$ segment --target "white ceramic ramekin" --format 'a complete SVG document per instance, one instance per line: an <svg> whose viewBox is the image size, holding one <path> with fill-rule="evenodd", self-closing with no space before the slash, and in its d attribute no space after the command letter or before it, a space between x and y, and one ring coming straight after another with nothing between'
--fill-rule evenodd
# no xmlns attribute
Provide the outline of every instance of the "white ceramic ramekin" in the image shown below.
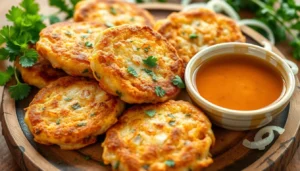
<svg viewBox="0 0 300 171"><path fill-rule="evenodd" d="M244 130L255 129L263 126L267 124L273 120L273 118L283 111L283 109L287 106L295 88L295 76L298 71L297 65L290 61L284 59L280 57L276 54L266 49L252 44L244 43L224 43L212 46L211 46L197 53L189 62L186 68L185 75L185 81L188 93L194 103L195 103L203 109L213 123L219 126L227 129L236 130ZM263 108L256 110L242 111L229 109L222 107L216 105L203 98L198 92L196 85L195 79L197 70L202 63L211 58L223 54L227 54L229 53L244 54L248 54L254 57L263 59L276 67L276 68L281 74L285 82L285 90L282 94L280 98L273 103Z"/></svg>

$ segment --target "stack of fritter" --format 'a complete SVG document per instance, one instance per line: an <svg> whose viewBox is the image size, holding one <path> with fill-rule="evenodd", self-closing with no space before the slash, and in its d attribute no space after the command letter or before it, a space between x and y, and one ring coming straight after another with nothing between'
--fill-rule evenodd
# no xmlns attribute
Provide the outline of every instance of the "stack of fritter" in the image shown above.
<svg viewBox="0 0 300 171"><path fill-rule="evenodd" d="M158 22L153 30L154 20L150 13L132 4L118 1L86 0L78 3L75 9L74 22L65 22L54 24L42 30L36 48L41 57L39 62L31 68L23 68L18 66L25 82L41 88L27 109L25 120L36 141L43 144L57 144L63 149L77 149L96 142L97 135L107 132L106 139L102 145L104 149L103 158L106 164L112 164L114 170L198 170L208 166L212 161L209 150L215 141L210 122L200 110L187 102L169 100L175 98L184 86L183 77L186 63L201 47L227 41L246 41L239 29L232 20L205 9L176 13L172 14L165 20ZM125 103L136 104L124 111ZM123 113L118 122L118 116Z"/></svg>

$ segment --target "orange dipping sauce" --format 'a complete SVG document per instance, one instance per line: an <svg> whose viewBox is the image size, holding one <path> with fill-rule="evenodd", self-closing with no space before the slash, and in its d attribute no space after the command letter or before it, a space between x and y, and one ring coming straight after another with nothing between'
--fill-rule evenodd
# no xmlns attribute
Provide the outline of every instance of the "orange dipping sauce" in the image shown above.
<svg viewBox="0 0 300 171"><path fill-rule="evenodd" d="M204 98L212 103L225 108L237 110L256 110L268 106L280 97L284 89L284 81L281 75L274 66L261 59L258 59L245 54L225 54L223 55L216 56L201 65L197 72L196 79L196 83L199 94Z"/></svg>

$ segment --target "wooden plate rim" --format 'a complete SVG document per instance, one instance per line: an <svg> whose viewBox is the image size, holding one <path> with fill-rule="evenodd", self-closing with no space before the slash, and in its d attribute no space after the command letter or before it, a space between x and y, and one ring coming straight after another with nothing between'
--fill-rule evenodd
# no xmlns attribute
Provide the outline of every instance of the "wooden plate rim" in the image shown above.
<svg viewBox="0 0 300 171"><path fill-rule="evenodd" d="M278 163L284 167L287 165L294 153L299 144L299 137L300 136L296 137L299 131L300 123L300 115L296 115L300 112L300 108L296 108L297 104L300 100L300 90L299 81L296 76L296 83L297 85L293 96L290 102L290 111L286 122L285 129L285 133L281 135L265 154L256 161L244 169L247 170L252 170L256 169L260 170L264 170L272 168L275 168ZM0 87L0 95L4 98L0 100L1 105L3 109L2 122L3 130L7 130L10 134L6 134L4 135L7 142L10 140L17 149L18 150L13 149L10 145L10 151L16 155L22 154L24 161L16 161L22 169L24 162L29 163L37 168L41 170L60 170L54 166L36 151L28 141L20 127L16 114L15 101L10 97L7 86L6 88ZM182 6L178 4L167 3L163 4L157 3L151 4L140 4L139 6L146 9L151 10L161 10L178 11L182 9ZM241 29L245 34L256 41L262 45L263 42L270 42L258 33L252 29L246 26L242 26ZM272 46L273 51L279 55L284 58L284 55L274 46ZM23 151L23 146L26 146L26 151ZM296 124L289 124L294 123Z"/></svg>

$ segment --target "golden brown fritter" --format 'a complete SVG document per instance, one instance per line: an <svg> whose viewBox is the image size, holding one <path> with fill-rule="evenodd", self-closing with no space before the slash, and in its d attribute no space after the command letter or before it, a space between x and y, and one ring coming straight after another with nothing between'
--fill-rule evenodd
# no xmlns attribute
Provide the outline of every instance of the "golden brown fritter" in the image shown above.
<svg viewBox="0 0 300 171"><path fill-rule="evenodd" d="M88 58L93 50L94 42L96 38L100 32L107 28L107 27L101 24L94 22L91 23L87 22L80 22L76 23L72 22L61 22L47 27L40 32L40 40L36 43L36 48L39 54L49 60L53 67L56 68L62 69L70 75L74 76L78 76L93 77L91 70L90 70Z"/></svg>
<svg viewBox="0 0 300 171"><path fill-rule="evenodd" d="M153 103L162 102L175 97L180 92L179 88L172 84L172 80L177 76L183 78L184 70L183 62L178 56L174 48L159 34L155 32L150 28L146 26L141 27L137 26L125 25L121 26L110 28L102 32L97 40L93 53L90 59L91 67L94 73L94 77L98 80L101 88L109 93L120 97L124 101L128 103Z"/></svg>
<svg viewBox="0 0 300 171"><path fill-rule="evenodd" d="M34 140L39 143L48 145L55 144L59 145L63 149L71 150L74 149L78 149L93 143L96 142L96 136L105 132L112 125L117 122L117 116L124 110L124 103L116 97L108 94L99 87L96 81L85 78L66 76L68 77L63 77L45 87L38 92L27 109L25 116L25 121L34 137Z"/></svg>
<svg viewBox="0 0 300 171"><path fill-rule="evenodd" d="M162 34L176 49L180 57L187 63L198 51L207 46L225 42L245 42L245 38L242 33L239 27L235 21L222 15L214 13L213 11L203 8L182 12L177 13L173 13L163 20L158 21L155 26L155 30Z"/></svg>
<svg viewBox="0 0 300 171"><path fill-rule="evenodd" d="M211 123L201 110L187 102L183 101L175 101L171 100L167 102L153 105L143 105L135 106L125 111L117 123L107 131L105 140L102 145L104 149L103 156L104 162L112 164L113 170L132 171L167 171L165 170L175 171L200 170L210 165L213 161L209 154L210 147L214 144L215 140L211 127Z"/></svg>
<svg viewBox="0 0 300 171"><path fill-rule="evenodd" d="M152 27L154 24L154 19L152 15L147 11L138 7L134 4L126 2L121 1L107 0L83 0L78 3L75 8L74 21L95 21L103 23L110 27L113 26L117 26L125 24L146 25Z"/></svg>
<svg viewBox="0 0 300 171"><path fill-rule="evenodd" d="M50 62L43 58L44 57L39 56L38 61L39 62L35 63L32 67L26 67L28 68L23 67L19 64L19 60L18 58L15 62L15 67L17 68L21 75L24 82L30 85L37 86L35 87L42 88L61 77L68 75L63 71L59 69L55 69L52 67Z"/></svg>

